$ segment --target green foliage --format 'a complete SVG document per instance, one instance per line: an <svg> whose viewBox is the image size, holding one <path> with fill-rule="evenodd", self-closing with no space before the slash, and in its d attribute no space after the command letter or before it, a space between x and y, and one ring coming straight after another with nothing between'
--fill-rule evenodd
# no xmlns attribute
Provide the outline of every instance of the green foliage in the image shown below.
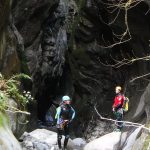
<svg viewBox="0 0 150 150"><path fill-rule="evenodd" d="M4 94L1 90L0 92L0 110L3 111L4 111L6 107L6 103L8 98L6 94Z"/></svg>
<svg viewBox="0 0 150 150"><path fill-rule="evenodd" d="M9 120L6 114L7 113L0 112L0 127L5 127L9 124Z"/></svg>
<svg viewBox="0 0 150 150"><path fill-rule="evenodd" d="M21 74L14 75L7 81L10 82L13 80L14 82L14 80L17 81L17 80L22 78L26 79L30 79L28 80L32 79L27 75L23 73L19 73Z"/></svg>
<svg viewBox="0 0 150 150"><path fill-rule="evenodd" d="M148 135L145 140L144 145L142 150L147 150L150 143L150 135Z"/></svg>
<svg viewBox="0 0 150 150"><path fill-rule="evenodd" d="M144 142L143 149L141 150L147 150L150 143L150 135L148 134ZM146 127L150 128L150 124L149 122L146 126Z"/></svg>
<svg viewBox="0 0 150 150"><path fill-rule="evenodd" d="M14 108L14 110L23 110L21 109L25 110L26 105L29 101L28 97L24 96L21 92L19 88L20 86L20 79L24 78L25 79L31 79L28 75L24 74L20 74L14 75L9 79L5 79L0 73L0 111L4 111L8 109L9 109L13 108L8 104L8 99L11 98L15 100L18 106L18 108Z"/></svg>

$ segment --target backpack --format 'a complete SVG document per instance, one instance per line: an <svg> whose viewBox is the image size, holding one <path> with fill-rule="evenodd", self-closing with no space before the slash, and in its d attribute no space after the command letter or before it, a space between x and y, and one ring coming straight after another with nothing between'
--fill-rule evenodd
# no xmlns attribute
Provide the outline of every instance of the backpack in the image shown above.
<svg viewBox="0 0 150 150"><path fill-rule="evenodd" d="M127 112L129 108L129 98L127 97L125 97L124 104L123 103L123 108L124 112Z"/></svg>

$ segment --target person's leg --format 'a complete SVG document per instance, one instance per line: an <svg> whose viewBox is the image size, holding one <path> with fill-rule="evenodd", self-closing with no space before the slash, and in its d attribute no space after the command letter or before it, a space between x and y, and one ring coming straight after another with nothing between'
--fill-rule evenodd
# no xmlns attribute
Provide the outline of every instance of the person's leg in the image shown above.
<svg viewBox="0 0 150 150"><path fill-rule="evenodd" d="M123 114L119 113L117 113L117 121L123 121ZM121 130L123 126L123 122L117 122L117 129Z"/></svg>
<svg viewBox="0 0 150 150"><path fill-rule="evenodd" d="M69 125L66 125L64 128L65 137L64 144L64 149L68 148L67 147L68 142L69 138Z"/></svg>
<svg viewBox="0 0 150 150"><path fill-rule="evenodd" d="M61 145L62 133L63 131L59 128L57 128L57 138L58 146L61 150Z"/></svg>
<svg viewBox="0 0 150 150"><path fill-rule="evenodd" d="M123 122L120 122L119 126L120 124L120 131L123 127ZM120 121L123 121L123 114L120 114Z"/></svg>

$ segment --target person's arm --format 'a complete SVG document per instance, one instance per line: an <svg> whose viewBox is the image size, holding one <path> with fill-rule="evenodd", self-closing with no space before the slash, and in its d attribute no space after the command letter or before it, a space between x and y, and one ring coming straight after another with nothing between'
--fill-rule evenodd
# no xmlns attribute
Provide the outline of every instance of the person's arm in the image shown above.
<svg viewBox="0 0 150 150"><path fill-rule="evenodd" d="M126 98L123 94L122 104L122 108L126 107L125 106L126 100Z"/></svg>
<svg viewBox="0 0 150 150"><path fill-rule="evenodd" d="M61 111L61 107L58 107L56 110L55 120L56 118L57 120L57 124L59 124L60 117Z"/></svg>
<svg viewBox="0 0 150 150"><path fill-rule="evenodd" d="M71 121L75 118L75 110L71 107L72 114Z"/></svg>
<svg viewBox="0 0 150 150"><path fill-rule="evenodd" d="M116 108L115 104L116 98L115 96L114 102L112 106L112 110L114 113L115 110L115 106Z"/></svg>

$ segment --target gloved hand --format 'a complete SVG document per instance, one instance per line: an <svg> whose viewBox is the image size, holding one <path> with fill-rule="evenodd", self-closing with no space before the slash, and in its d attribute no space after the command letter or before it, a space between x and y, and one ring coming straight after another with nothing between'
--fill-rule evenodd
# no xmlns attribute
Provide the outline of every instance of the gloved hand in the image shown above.
<svg viewBox="0 0 150 150"><path fill-rule="evenodd" d="M72 123L72 118L71 120L67 120L65 121L66 125L70 125L68 124Z"/></svg>
<svg viewBox="0 0 150 150"><path fill-rule="evenodd" d="M69 120L69 123L72 123L73 120L71 120L73 119Z"/></svg>

